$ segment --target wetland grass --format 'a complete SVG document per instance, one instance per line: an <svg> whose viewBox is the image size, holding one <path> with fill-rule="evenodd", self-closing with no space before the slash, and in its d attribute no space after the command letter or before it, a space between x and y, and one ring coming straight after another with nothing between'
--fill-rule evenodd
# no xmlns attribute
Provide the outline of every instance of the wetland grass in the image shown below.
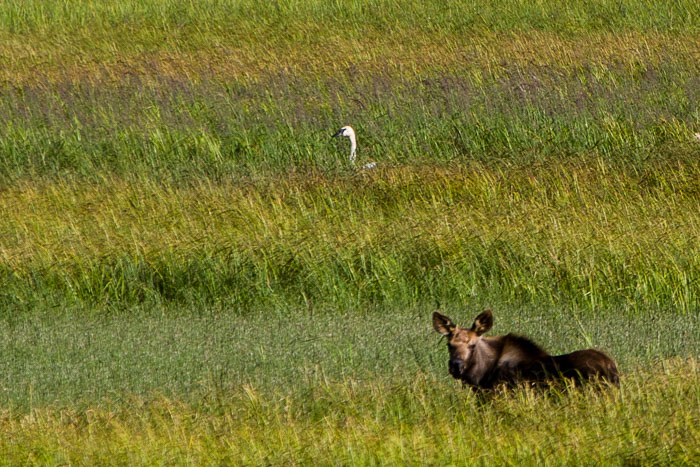
<svg viewBox="0 0 700 467"><path fill-rule="evenodd" d="M698 461L698 384L700 264L700 147L692 136L700 130L700 39L696 2L617 1L571 2L369 0L365 1L68 1L30 0L0 4L0 282L0 452L5 463L342 464L692 464ZM428 320L435 308L463 318L488 307L498 310L497 332L524 332L552 352L594 345L605 349L621 364L621 389L539 395L523 390L502 394L483 404L451 382ZM380 169L364 175L347 166L346 146L334 145L327 135L345 123L358 130L359 157L378 161Z"/></svg>

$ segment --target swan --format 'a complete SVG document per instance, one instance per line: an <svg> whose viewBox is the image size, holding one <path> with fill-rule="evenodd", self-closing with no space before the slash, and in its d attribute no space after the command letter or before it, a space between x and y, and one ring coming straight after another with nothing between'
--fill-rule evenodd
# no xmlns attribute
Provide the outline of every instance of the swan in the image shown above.
<svg viewBox="0 0 700 467"><path fill-rule="evenodd" d="M355 166L356 154L356 137L354 129L350 126L344 126L337 131L332 137L344 136L349 138L351 144L349 157L351 165ZM362 166L362 169L372 169L376 167L377 163L376 162L372 162Z"/></svg>

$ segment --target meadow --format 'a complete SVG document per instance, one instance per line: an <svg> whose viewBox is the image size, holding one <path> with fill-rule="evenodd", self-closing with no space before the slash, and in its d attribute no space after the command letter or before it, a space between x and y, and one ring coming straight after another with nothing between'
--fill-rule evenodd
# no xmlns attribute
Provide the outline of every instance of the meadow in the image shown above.
<svg viewBox="0 0 700 467"><path fill-rule="evenodd" d="M692 135L700 130L700 20L694 2L570 1L428 2L389 0L331 2L173 1L28 1L0 4L0 394L0 457L8 464L473 464L692 464L700 460L700 377L700 144ZM622 373L621 388L506 392L482 398L462 389L447 374L447 349L431 328L430 316L437 308L466 326L484 307L495 310L495 334L513 332L529 335L554 354L594 345L616 357ZM341 126L350 124L358 131L358 162L377 161L377 170L363 171L349 165L347 141L329 138Z"/></svg>

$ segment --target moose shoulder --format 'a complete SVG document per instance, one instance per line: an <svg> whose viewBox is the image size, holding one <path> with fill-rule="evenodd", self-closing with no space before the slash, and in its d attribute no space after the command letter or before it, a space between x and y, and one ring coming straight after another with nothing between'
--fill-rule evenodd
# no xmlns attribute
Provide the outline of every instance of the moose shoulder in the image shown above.
<svg viewBox="0 0 700 467"><path fill-rule="evenodd" d="M433 313L433 326L436 331L446 337L450 356L449 363L449 372L455 378L472 387L490 389L502 384L512 385L522 382L531 382L536 383L565 378L571 379L577 383L590 380L602 380L618 385L619 379L615 362L603 352L593 349L579 350L571 353L555 356L549 354L536 344L527 338L511 334L493 337L482 336L493 326L493 316L491 310L487 310L476 317L470 329L459 328L447 317L437 312Z"/></svg>

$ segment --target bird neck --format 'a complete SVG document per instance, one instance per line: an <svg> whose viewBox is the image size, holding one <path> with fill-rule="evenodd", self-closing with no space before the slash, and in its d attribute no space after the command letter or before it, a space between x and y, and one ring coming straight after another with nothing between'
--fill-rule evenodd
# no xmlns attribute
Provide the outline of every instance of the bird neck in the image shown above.
<svg viewBox="0 0 700 467"><path fill-rule="evenodd" d="M350 156L349 156L351 163L355 164L354 163L356 158L356 146L357 148L355 135L352 132L349 136L350 141L351 145L350 150Z"/></svg>

